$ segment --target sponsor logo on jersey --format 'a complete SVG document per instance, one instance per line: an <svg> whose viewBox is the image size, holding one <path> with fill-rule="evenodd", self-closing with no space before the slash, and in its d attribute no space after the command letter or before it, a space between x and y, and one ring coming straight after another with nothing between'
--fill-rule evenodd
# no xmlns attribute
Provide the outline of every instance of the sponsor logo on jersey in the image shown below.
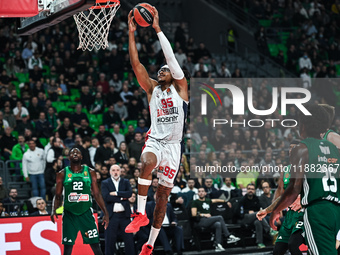
<svg viewBox="0 0 340 255"><path fill-rule="evenodd" d="M71 202L85 202L89 201L89 196L88 194L84 194L70 193L68 197L68 201Z"/></svg>
<svg viewBox="0 0 340 255"><path fill-rule="evenodd" d="M178 120L178 116L174 116L170 117L161 117L157 118L157 123L170 123L177 122Z"/></svg>
<svg viewBox="0 0 340 255"><path fill-rule="evenodd" d="M68 177L71 178L72 176L71 172L70 174L69 172Z"/></svg>
<svg viewBox="0 0 340 255"><path fill-rule="evenodd" d="M157 117L163 116L166 115L174 114L178 114L178 107L170 107L172 108L161 109L157 109Z"/></svg>
<svg viewBox="0 0 340 255"><path fill-rule="evenodd" d="M84 172L84 175L87 176L89 174L86 172Z"/></svg>
<svg viewBox="0 0 340 255"><path fill-rule="evenodd" d="M338 159L336 158L328 158L325 156L319 156L318 154L318 162L332 163L336 163Z"/></svg>

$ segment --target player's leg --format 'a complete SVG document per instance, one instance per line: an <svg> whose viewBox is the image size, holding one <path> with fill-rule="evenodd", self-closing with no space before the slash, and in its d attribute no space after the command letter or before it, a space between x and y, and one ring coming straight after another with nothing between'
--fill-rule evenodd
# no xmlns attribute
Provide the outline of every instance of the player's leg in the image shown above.
<svg viewBox="0 0 340 255"><path fill-rule="evenodd" d="M159 179L159 184L157 188L156 197L156 204L154 212L154 221L150 233L148 241L144 246L143 244L142 253L140 254L151 254L153 247L155 241L158 235L163 222L166 211L169 196L172 189L174 185L174 181L178 172L181 158L181 144L162 144L158 143L159 148L166 157L162 158L160 157L158 158L162 160L159 163L162 168L163 166L163 171Z"/></svg>
<svg viewBox="0 0 340 255"><path fill-rule="evenodd" d="M303 232L302 230L298 230L293 233L292 234L289 240L288 244L288 248L291 254L292 255L302 255L302 252L300 251L300 247L304 242L304 238L302 234Z"/></svg>
<svg viewBox="0 0 340 255"><path fill-rule="evenodd" d="M152 173L153 169L159 165L161 157L160 146L159 142L155 140L149 138L145 145L147 146L143 150L141 157L142 167L140 175L138 179L138 184L137 207L137 213L135 217L131 223L126 227L125 232L128 233L133 233L139 231L140 227L145 226L150 223L146 215L145 210L147 198L147 193L152 181Z"/></svg>
<svg viewBox="0 0 340 255"><path fill-rule="evenodd" d="M66 245L65 243L64 248L64 255L71 255L72 254L73 246L74 245Z"/></svg>
<svg viewBox="0 0 340 255"><path fill-rule="evenodd" d="M98 229L92 210L92 208L91 208L81 215L78 215L77 219L84 244L99 244L99 234Z"/></svg>
<svg viewBox="0 0 340 255"><path fill-rule="evenodd" d="M288 243L280 242L276 242L274 247L273 254L274 255L284 255L288 249Z"/></svg>
<svg viewBox="0 0 340 255"><path fill-rule="evenodd" d="M90 244L90 246L94 254L95 255L103 255L101 248L99 243L92 243L94 244Z"/></svg>
<svg viewBox="0 0 340 255"><path fill-rule="evenodd" d="M156 195L156 204L154 212L154 219L149 236L149 238L147 244L151 245L153 247L158 235L164 219L167 207L168 199L169 196L172 189L172 187L167 187L160 184L159 184L157 188Z"/></svg>

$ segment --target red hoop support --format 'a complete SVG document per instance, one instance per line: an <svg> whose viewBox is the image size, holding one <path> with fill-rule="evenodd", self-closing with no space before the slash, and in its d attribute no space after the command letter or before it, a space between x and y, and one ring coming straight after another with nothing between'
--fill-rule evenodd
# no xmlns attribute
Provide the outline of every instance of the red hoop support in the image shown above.
<svg viewBox="0 0 340 255"><path fill-rule="evenodd" d="M93 6L88 9L96 9L107 8L111 8L116 6L120 4L120 1L118 0L96 0L96 5ZM112 4L108 4L109 2L113 2Z"/></svg>

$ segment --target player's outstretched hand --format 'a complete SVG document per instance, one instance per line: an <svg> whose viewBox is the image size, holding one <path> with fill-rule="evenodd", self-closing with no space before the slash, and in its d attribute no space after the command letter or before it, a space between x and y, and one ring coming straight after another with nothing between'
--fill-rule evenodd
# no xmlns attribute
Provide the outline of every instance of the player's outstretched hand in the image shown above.
<svg viewBox="0 0 340 255"><path fill-rule="evenodd" d="M297 198L290 207L291 207L291 209L295 211L299 211L302 207L301 206L300 199L301 201L300 196L300 194Z"/></svg>
<svg viewBox="0 0 340 255"><path fill-rule="evenodd" d="M266 218L267 212L264 208L264 210L259 210L261 211L257 212L256 216L259 221L263 221L262 220L265 216Z"/></svg>
<svg viewBox="0 0 340 255"><path fill-rule="evenodd" d="M102 223L103 226L104 224L104 229L106 230L108 226L109 222L109 216L108 215L104 215Z"/></svg>
<svg viewBox="0 0 340 255"><path fill-rule="evenodd" d="M129 13L128 18L128 23L129 31L131 32L135 32L136 30L136 23L134 19L132 9Z"/></svg>
<svg viewBox="0 0 340 255"><path fill-rule="evenodd" d="M272 212L270 218L269 222L272 229L276 231L277 229L277 225L276 227L275 222L278 222L280 218L280 213L278 212Z"/></svg>
<svg viewBox="0 0 340 255"><path fill-rule="evenodd" d="M159 27L159 15L157 10L154 6L152 7L154 14L152 27L155 29Z"/></svg>
<svg viewBox="0 0 340 255"><path fill-rule="evenodd" d="M58 220L58 216L55 210L53 210L50 217L52 222L55 223L54 215Z"/></svg>

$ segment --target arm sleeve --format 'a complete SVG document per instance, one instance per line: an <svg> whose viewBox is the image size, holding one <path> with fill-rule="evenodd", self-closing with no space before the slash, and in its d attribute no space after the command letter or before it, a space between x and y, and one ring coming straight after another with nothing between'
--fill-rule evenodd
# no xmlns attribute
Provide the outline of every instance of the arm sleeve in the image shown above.
<svg viewBox="0 0 340 255"><path fill-rule="evenodd" d="M184 74L176 59L170 44L163 32L158 32L157 35L159 39L164 55L166 59L167 65L168 65L172 75L174 79L179 80L183 79L184 78Z"/></svg>

